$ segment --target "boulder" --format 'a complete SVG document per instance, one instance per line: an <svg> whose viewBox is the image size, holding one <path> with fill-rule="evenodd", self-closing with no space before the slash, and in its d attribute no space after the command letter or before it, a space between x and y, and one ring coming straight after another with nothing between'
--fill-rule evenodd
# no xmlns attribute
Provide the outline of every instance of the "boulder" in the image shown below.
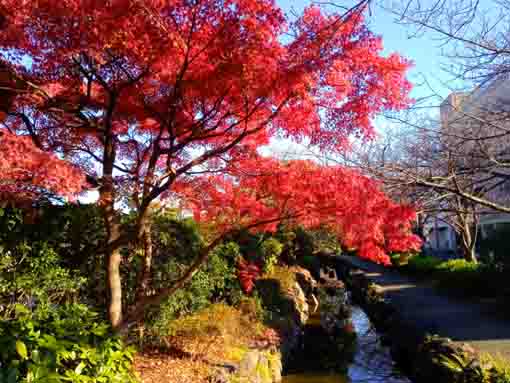
<svg viewBox="0 0 510 383"><path fill-rule="evenodd" d="M276 383L281 382L282 367L281 358L279 353L274 354L267 351L261 351L254 350L247 352L240 364L237 376L240 381L248 383Z"/></svg>

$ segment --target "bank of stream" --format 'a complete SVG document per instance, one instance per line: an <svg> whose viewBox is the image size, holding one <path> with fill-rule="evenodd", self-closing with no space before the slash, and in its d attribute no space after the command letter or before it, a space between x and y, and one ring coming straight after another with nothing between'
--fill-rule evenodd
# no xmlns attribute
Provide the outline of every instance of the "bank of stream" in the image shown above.
<svg viewBox="0 0 510 383"><path fill-rule="evenodd" d="M317 315L311 316L305 330L305 339L302 351L303 356L299 361L298 366L293 368L289 375L284 376L282 383L410 383L410 381L397 370L388 349L382 345L376 332L367 316L359 306L352 306L352 322L356 335L356 348L352 360L346 361L346 372L342 374L331 372L327 370L317 370L316 359L325 356L317 354L321 348L316 346L320 339L314 339L314 333L319 330L315 327L320 326ZM346 358L343 354L337 358Z"/></svg>

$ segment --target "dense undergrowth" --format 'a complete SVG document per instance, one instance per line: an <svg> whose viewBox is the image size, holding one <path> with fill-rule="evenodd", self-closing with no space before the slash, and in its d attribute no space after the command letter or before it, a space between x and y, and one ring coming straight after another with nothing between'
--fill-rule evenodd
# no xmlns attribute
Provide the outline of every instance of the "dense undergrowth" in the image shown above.
<svg viewBox="0 0 510 383"><path fill-rule="evenodd" d="M285 330L288 308L278 295L263 294L264 284L284 290L295 282L285 265L303 263L316 252L339 248L338 243L324 229L312 232L297 228L292 229L283 227L275 234L241 232L228 238L214 249L206 265L200 269L186 286L146 313L144 320L121 337L113 333L108 324L105 308L107 293L104 267L105 259L100 247L106 233L99 212L94 206L48 205L25 210L0 207L0 383L31 382L127 382L140 379L132 365L135 351L151 365L154 351L172 357L176 352L193 366L200 364L200 374L207 374L209 367L204 361L222 350L237 354L251 342L279 342L278 332ZM194 260L213 234L214 227L198 226L191 218L179 218L173 209L153 213L151 221L154 247L152 287L156 288L172 284ZM125 249L122 256L131 258L122 264L124 300L129 305L137 299L135 287L142 264L141 249ZM121 218L128 226L134 218L127 214ZM257 271L254 275L243 273L246 265Z"/></svg>
<svg viewBox="0 0 510 383"><path fill-rule="evenodd" d="M83 305L75 304L67 304L46 310L38 309L33 312L21 305L16 306L14 317L0 322L0 359L2 363L0 371L0 382L10 383L19 381L26 382L120 382L135 382L131 367L135 350L131 347L126 347L120 338L112 334L107 323L99 320L99 315Z"/></svg>

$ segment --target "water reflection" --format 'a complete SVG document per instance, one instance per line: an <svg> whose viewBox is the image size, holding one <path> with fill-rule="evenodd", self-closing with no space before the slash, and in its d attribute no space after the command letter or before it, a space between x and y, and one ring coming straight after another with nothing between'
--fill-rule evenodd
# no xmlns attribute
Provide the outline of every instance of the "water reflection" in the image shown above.
<svg viewBox="0 0 510 383"><path fill-rule="evenodd" d="M307 372L285 376L282 383L411 383L406 377L400 375L393 362L389 350L380 343L377 335L368 318L361 308L354 306L352 308L352 319L357 335L357 350L353 362L349 368L347 375L329 374L326 372Z"/></svg>
<svg viewBox="0 0 510 383"><path fill-rule="evenodd" d="M349 378L348 382L357 383L410 383L409 379L401 375L396 369L388 348L381 345L376 332L363 310L357 306L353 306L352 311L352 317L355 328L358 335L358 346L353 363L349 368L348 374Z"/></svg>

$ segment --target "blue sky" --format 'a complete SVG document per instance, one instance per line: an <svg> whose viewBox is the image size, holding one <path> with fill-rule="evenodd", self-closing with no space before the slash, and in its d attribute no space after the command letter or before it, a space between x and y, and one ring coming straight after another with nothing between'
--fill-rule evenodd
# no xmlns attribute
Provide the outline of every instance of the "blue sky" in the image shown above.
<svg viewBox="0 0 510 383"><path fill-rule="evenodd" d="M441 64L445 62L441 55L440 42L434 39L433 35L428 33L420 37L411 37L412 31L401 25L395 24L394 19L395 17L388 12L374 5L371 9L371 15L367 15L367 22L371 30L377 34L383 36L384 48L384 53L398 52L403 56L412 60L415 66L409 73L409 78L415 85L413 92L413 98L424 97L430 95L432 91L437 92L443 97L447 96L450 91L447 84L448 84L449 77L447 73L441 71ZM312 4L310 0L276 0L276 2L286 13L293 9L300 13L306 5ZM346 5L353 2L348 0L331 0L339 4ZM429 85L419 85L424 83L423 78L426 78Z"/></svg>
<svg viewBox="0 0 510 383"><path fill-rule="evenodd" d="M397 52L414 62L414 67L410 70L408 78L414 85L411 97L418 99L436 94L440 97L434 97L427 101L427 105L433 106L421 111L435 117L438 113L438 109L434 107L439 105L441 99L446 97L452 90L453 84L449 83L450 75L442 71L441 67L445 60L441 55L440 41L430 33L426 33L419 37L414 37L411 30L395 22L395 16L380 8L375 6L371 8L371 14L367 14L366 21L372 31L383 37L384 54ZM306 145L298 145L289 140L276 139L262 152L279 156L302 157L310 155L310 148L306 148ZM301 14L304 7L311 4L311 0L274 0L287 14L293 9L297 14ZM374 122L377 133L383 135L390 127L395 125L382 117L377 117ZM323 0L324 2L331 1L343 5L355 4L353 0ZM312 150L312 157L318 154L317 150Z"/></svg>

